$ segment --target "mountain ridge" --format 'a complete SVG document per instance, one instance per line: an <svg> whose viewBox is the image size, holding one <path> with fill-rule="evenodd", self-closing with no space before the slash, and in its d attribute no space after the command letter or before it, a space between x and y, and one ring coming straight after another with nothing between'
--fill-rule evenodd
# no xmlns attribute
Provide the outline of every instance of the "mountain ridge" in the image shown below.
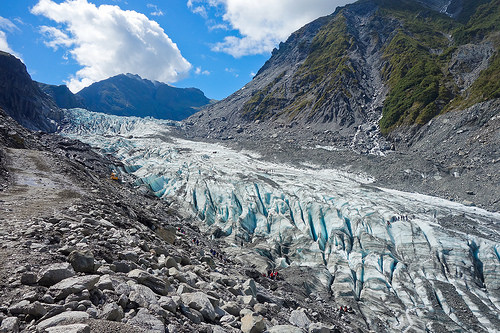
<svg viewBox="0 0 500 333"><path fill-rule="evenodd" d="M272 55L251 82L234 94L188 119L187 123L198 137L229 138L256 135L272 135L276 127L297 128L297 137L319 141L311 135L304 134L309 126L320 132L333 131L332 140L344 146L356 145L358 128L376 128L373 135L361 139L368 143L368 151L375 146L391 147L388 143L398 132L414 127L419 128L435 116L448 111L472 106L470 96L475 90L480 91L497 77L498 66L494 56L499 50L493 32L499 30L495 14L499 4L494 1L484 1L471 7L464 1L423 1L363 0L338 9L334 14L317 20L294 33ZM454 13L446 15L432 9L445 4L456 6ZM463 76L457 79L448 68L452 65L462 66ZM460 54L471 43L479 53L468 52L468 60ZM486 78L482 88L475 88L485 74L486 67L491 69L490 79ZM490 95L474 100L483 102L497 96L494 90ZM460 17L468 17L466 24L449 16ZM460 80L465 80L469 86L462 92ZM307 38L298 39L308 28L311 32ZM284 60L296 59L287 64Z"/></svg>
<svg viewBox="0 0 500 333"><path fill-rule="evenodd" d="M78 92L76 95L83 100L85 107L92 111L123 116L137 116L141 117L150 116L161 119L181 120L193 114L201 107L210 103L210 100L206 97L202 91L196 88L178 88L159 82L155 82L141 78L140 76L132 74L120 74L113 77L94 83Z"/></svg>

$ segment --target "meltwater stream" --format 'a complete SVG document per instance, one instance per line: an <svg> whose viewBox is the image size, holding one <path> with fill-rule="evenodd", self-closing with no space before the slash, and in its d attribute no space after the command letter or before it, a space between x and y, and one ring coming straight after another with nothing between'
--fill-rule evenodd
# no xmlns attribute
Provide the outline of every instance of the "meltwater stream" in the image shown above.
<svg viewBox="0 0 500 333"><path fill-rule="evenodd" d="M68 110L66 124L61 130L61 134L78 139L115 156L124 163L127 172L132 173L151 188L157 196L174 202L199 219L205 230L222 237L230 244L246 244L271 258L276 268L291 265L308 266L333 296L336 303L351 305L358 312L360 324L374 331L497 332L500 327L500 214L429 196L392 190L373 186L373 180L366 176L312 165L294 166L263 161L256 153L231 150L221 145L197 142L170 137L168 129L176 123L151 119L127 118L100 114L80 109Z"/></svg>

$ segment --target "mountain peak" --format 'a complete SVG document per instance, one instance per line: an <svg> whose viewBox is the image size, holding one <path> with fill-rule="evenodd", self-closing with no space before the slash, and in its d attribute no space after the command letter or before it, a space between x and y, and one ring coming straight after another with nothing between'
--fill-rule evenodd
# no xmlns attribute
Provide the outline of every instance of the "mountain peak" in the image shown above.
<svg viewBox="0 0 500 333"><path fill-rule="evenodd" d="M161 82L144 79L140 76L136 74L126 73L128 74L120 74L105 80L94 83L88 87L81 90L77 95L84 100L85 107L93 111L123 116L135 116L144 117L149 116L160 119L182 120L196 112L200 108L210 103L210 101L201 90L194 88L177 88Z"/></svg>

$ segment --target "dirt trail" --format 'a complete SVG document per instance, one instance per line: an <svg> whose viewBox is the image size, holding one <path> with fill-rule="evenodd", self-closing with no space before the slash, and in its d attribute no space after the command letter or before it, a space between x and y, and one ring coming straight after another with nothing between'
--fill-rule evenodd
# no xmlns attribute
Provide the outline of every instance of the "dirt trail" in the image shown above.
<svg viewBox="0 0 500 333"><path fill-rule="evenodd" d="M43 242L37 242L37 231L33 223L43 217L49 217L61 212L71 206L75 201L83 196L84 190L72 183L71 177L58 167L60 163L54 156L42 151L23 149L6 149L7 161L6 167L10 173L12 182L4 191L0 192L0 283L1 287L14 285L16 281L10 281L12 272L20 269L24 266L40 263L49 258L48 252L40 259L40 252L33 259L33 250L39 250L44 246ZM0 299L6 300L6 295L0 295Z"/></svg>

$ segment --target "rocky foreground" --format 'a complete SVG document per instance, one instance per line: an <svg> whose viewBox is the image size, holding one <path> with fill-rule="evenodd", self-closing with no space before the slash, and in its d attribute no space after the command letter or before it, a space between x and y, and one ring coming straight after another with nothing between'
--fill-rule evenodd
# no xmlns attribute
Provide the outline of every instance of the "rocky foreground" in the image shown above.
<svg viewBox="0 0 500 333"><path fill-rule="evenodd" d="M18 126L4 114L0 114L1 145L0 150L0 332L280 332L326 332L353 331L357 329L351 320L355 313L333 309L327 295L306 296L300 279L307 279L307 272L284 271L277 280L264 277L252 267L252 263L239 259L240 248L220 249L218 244L205 238L191 222L180 216L169 204L109 178L110 167L117 162L92 152L89 147L76 141L39 133L32 134Z"/></svg>

